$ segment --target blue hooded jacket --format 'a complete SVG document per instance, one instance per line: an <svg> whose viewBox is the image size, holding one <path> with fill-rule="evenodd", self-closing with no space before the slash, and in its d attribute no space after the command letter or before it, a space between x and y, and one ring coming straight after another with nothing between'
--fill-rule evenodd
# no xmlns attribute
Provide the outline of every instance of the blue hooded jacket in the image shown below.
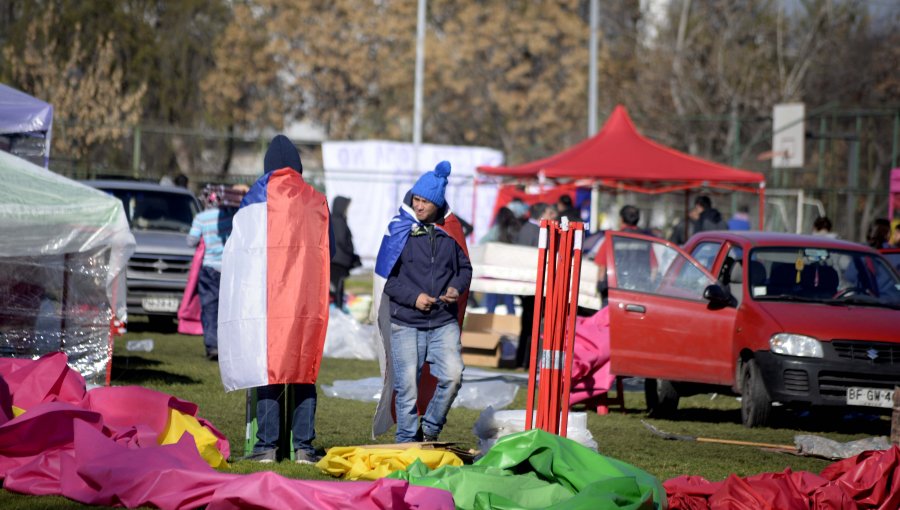
<svg viewBox="0 0 900 510"><path fill-rule="evenodd" d="M456 241L440 228L425 229L419 222L413 222L410 227L416 229L409 236L385 283L384 291L390 299L391 323L419 329L434 329L458 320L458 304L445 304L438 299L429 312L421 311L414 307L419 294L424 293L437 299L446 292L448 287L455 287L461 294L467 290L471 282L472 270L470 261ZM404 197L404 204L412 206L412 192ZM446 206L438 209L438 217L443 218L446 213Z"/></svg>

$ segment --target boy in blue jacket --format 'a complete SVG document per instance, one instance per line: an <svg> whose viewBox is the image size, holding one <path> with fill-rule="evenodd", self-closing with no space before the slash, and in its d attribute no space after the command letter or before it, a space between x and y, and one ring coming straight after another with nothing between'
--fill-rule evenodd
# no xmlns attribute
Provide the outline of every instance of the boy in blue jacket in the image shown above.
<svg viewBox="0 0 900 510"><path fill-rule="evenodd" d="M390 355L396 395L395 407L397 423L396 442L436 441L446 421L447 415L460 387L463 368L460 339L459 315L460 297L469 288L473 269L463 248L442 226L448 211L444 195L450 170L450 164L443 161L435 170L422 175L404 199L403 209L416 219L410 222L409 234L391 270L384 287L384 294L389 297L390 319ZM437 386L420 424L416 408L419 379L425 362L429 364L430 373L437 379Z"/></svg>

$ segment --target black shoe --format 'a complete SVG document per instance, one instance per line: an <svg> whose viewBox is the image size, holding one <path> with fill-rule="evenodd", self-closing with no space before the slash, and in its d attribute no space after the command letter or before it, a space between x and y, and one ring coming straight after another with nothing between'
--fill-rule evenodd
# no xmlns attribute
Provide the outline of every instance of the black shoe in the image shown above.
<svg viewBox="0 0 900 510"><path fill-rule="evenodd" d="M438 440L438 436L436 436L426 435L428 434L424 435L424 442L437 442Z"/></svg>
<svg viewBox="0 0 900 510"><path fill-rule="evenodd" d="M218 352L216 348L210 348L206 350L206 358L211 361L217 361L218 359Z"/></svg>

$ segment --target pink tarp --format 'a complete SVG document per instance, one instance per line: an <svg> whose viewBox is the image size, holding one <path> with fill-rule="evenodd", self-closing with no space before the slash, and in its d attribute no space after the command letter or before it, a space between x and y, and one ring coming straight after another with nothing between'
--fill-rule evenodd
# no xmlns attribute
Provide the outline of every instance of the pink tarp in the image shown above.
<svg viewBox="0 0 900 510"><path fill-rule="evenodd" d="M178 324L177 329L179 333L189 335L203 335L201 319L201 305L198 287L199 273L202 265L202 261L205 251L205 247L202 237L193 257L191 266L189 272L188 279L179 308L177 312Z"/></svg>
<svg viewBox="0 0 900 510"><path fill-rule="evenodd" d="M0 473L4 489L34 495L61 495L86 504L134 507L150 505L165 509L195 508L205 506L211 509L240 508L304 508L329 509L422 508L453 509L453 501L449 491L411 486L400 480L382 480L370 483L318 482L288 479L270 472L240 475L216 471L203 460L192 437L186 433L176 444L159 446L156 441L167 422L169 408L194 417L220 439L217 448L228 457L228 443L219 431L197 415L197 405L159 392L139 387L99 388L86 392L83 378L67 366L65 354L55 352L36 361L0 358ZM12 406L26 411L13 419Z"/></svg>
<svg viewBox="0 0 900 510"><path fill-rule="evenodd" d="M572 390L570 396L570 403L574 405L606 392L611 388L615 380L615 375L610 373L609 313L606 306L590 317L577 317L576 322L572 372Z"/></svg>
<svg viewBox="0 0 900 510"><path fill-rule="evenodd" d="M889 191L890 195L889 202L889 213L888 218L892 220L895 218L895 214L900 213L900 168L891 169Z"/></svg>

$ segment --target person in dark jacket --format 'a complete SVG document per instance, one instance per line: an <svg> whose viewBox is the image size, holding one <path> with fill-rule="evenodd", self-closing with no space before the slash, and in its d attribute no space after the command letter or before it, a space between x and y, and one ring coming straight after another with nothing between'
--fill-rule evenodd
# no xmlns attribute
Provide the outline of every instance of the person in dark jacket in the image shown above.
<svg viewBox="0 0 900 510"><path fill-rule="evenodd" d="M539 247L540 222L544 219L554 221L558 219L558 214L556 208L541 202L530 205L528 221L522 225L517 235L516 244L526 246ZM532 327L534 318L535 295L522 295L520 298L522 306L519 341L517 347L516 366L521 368L528 369L530 365Z"/></svg>
<svg viewBox="0 0 900 510"><path fill-rule="evenodd" d="M445 190L450 170L450 163L442 162L435 169L422 175L404 199L404 207L410 207L417 221L410 225L409 236L385 283L384 292L390 301L390 353L396 394L395 407L397 426L395 438L398 443L437 439L446 421L446 417L461 385L463 367L458 316L458 299L469 287L472 276L471 264L462 247L440 226L446 212ZM419 425L416 405L418 394L418 381L425 363L429 363L430 372L437 380L437 386Z"/></svg>
<svg viewBox="0 0 900 510"><path fill-rule="evenodd" d="M360 258L355 251L351 232L347 222L347 213L351 200L343 196L336 196L332 203L332 213L331 217L335 240L335 253L331 263L331 287L332 301L338 309L343 309L344 303L344 281L349 275L351 270L361 265Z"/></svg>
<svg viewBox="0 0 900 510"><path fill-rule="evenodd" d="M692 235L699 232L717 230L727 230L729 226L718 209L713 208L711 199L705 195L701 195L696 198L693 207L688 212L689 219L687 233L683 222L677 224L674 228L670 241L680 245L684 245Z"/></svg>
<svg viewBox="0 0 900 510"><path fill-rule="evenodd" d="M566 217L571 221L576 221L580 222L582 221L580 209L576 208L570 195L565 194L560 196L560 197L556 204L557 213L559 218Z"/></svg>

